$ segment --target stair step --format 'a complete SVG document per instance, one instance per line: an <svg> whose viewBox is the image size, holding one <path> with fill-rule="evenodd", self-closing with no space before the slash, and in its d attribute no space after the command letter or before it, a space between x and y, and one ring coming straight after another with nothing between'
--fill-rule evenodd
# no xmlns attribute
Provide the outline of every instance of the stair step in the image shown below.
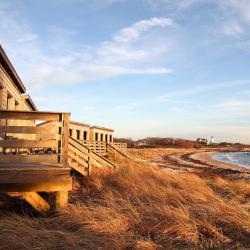
<svg viewBox="0 0 250 250"><path fill-rule="evenodd" d="M87 176L88 175L88 171L85 167L81 166L76 162L72 163L69 164L71 168L75 170L84 176Z"/></svg>

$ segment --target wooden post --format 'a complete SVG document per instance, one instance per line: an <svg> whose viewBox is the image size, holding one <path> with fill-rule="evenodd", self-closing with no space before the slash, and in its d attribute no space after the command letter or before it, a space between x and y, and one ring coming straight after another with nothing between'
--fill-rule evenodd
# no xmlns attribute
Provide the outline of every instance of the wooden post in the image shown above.
<svg viewBox="0 0 250 250"><path fill-rule="evenodd" d="M4 110L7 109L7 89L3 87L3 82L1 81L3 81L0 77L0 86L1 84L0 89L0 110ZM0 124L1 126L5 126L7 124L7 120L5 119L0 119ZM6 135L5 133L0 133L0 138L5 139ZM1 148L0 151L1 152L5 153L5 148Z"/></svg>
<svg viewBox="0 0 250 250"><path fill-rule="evenodd" d="M68 191L57 191L56 194L56 198L55 207L56 211L57 211L66 207L67 207L68 203Z"/></svg>
<svg viewBox="0 0 250 250"><path fill-rule="evenodd" d="M69 118L70 114L68 113L64 113L63 115L62 124L63 122L62 133L62 143L61 154L62 158L61 161L63 165L63 167L67 167L68 165L68 146L69 128Z"/></svg>
<svg viewBox="0 0 250 250"><path fill-rule="evenodd" d="M16 197L24 200L27 202L35 209L39 212L41 213L45 213L49 211L50 210L50 206L38 193L34 192L19 192L21 193L15 192L17 193L7 193L12 197Z"/></svg>
<svg viewBox="0 0 250 250"><path fill-rule="evenodd" d="M90 164L92 164L90 155L90 151L92 150L88 149L88 176L90 176L92 169L92 165Z"/></svg>
<svg viewBox="0 0 250 250"><path fill-rule="evenodd" d="M7 89L5 88L1 89L0 87L0 110L4 110L7 109Z"/></svg>

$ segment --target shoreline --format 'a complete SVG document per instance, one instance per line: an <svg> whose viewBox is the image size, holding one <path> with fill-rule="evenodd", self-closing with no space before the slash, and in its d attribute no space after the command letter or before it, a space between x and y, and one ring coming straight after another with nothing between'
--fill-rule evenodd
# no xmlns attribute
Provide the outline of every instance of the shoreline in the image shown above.
<svg viewBox="0 0 250 250"><path fill-rule="evenodd" d="M212 165L218 168L221 168L230 169L243 171L250 172L250 169L244 166L239 165L222 161L217 160L213 158L213 154L214 155L217 153L223 153L220 151L214 151L212 152L206 152L194 153L190 155L190 158L194 160L197 160L207 165ZM224 153L228 153L230 152L226 152Z"/></svg>
<svg viewBox="0 0 250 250"><path fill-rule="evenodd" d="M215 151L199 151L193 150L195 151L183 152L178 152L171 154L166 154L162 157L162 161L157 163L159 166L166 169L166 170L178 172L188 172L192 173L197 174L204 177L213 175L216 176L223 176L230 179L244 179L250 181L250 169L234 164L227 163L213 159L213 154L222 152L221 150Z"/></svg>

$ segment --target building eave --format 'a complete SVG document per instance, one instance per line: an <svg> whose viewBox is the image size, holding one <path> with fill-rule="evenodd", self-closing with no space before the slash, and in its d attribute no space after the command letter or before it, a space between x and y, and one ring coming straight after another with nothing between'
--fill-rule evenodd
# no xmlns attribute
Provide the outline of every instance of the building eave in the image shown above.
<svg viewBox="0 0 250 250"><path fill-rule="evenodd" d="M91 127L91 125L82 123L77 121L70 121L70 124L81 126L86 127Z"/></svg>
<svg viewBox="0 0 250 250"><path fill-rule="evenodd" d="M93 126L90 128L103 130L107 131L114 132L114 130L109 128L97 126Z"/></svg>
<svg viewBox="0 0 250 250"><path fill-rule="evenodd" d="M26 95L22 95L22 99L25 100L26 100L26 101L30 107L31 107L33 111L38 111L37 107L36 106L31 98L28 94L24 94Z"/></svg>
<svg viewBox="0 0 250 250"><path fill-rule="evenodd" d="M0 46L0 62L5 70L9 75L12 80L19 91L23 94L26 92L26 89L23 84L20 78L14 68L12 64L6 54L1 45Z"/></svg>

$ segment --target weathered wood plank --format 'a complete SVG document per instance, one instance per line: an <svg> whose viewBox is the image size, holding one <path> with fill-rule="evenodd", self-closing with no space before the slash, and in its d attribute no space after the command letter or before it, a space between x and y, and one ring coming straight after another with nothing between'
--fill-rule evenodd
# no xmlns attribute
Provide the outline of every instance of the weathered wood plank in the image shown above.
<svg viewBox="0 0 250 250"><path fill-rule="evenodd" d="M51 133L50 129L46 128L47 127L37 126L0 126L0 133L9 133L26 134L49 134Z"/></svg>
<svg viewBox="0 0 250 250"><path fill-rule="evenodd" d="M51 163L41 163L43 164L37 163L33 163L27 164L29 163L24 163L18 162L20 163L0 163L0 171L9 170L7 171L18 170L38 170L39 168L39 172L41 170L48 170L48 171L52 170L65 171L71 169L69 168L62 168L62 164L58 163L53 164Z"/></svg>
<svg viewBox="0 0 250 250"><path fill-rule="evenodd" d="M2 171L2 169L0 172L0 183L10 183L8 184L15 183L13 184L22 183L34 183L47 182L60 181L64 182L66 177L70 176L70 172L69 170L60 172L55 170L49 170L51 171L45 170L24 170L26 171L19 170Z"/></svg>
<svg viewBox="0 0 250 250"><path fill-rule="evenodd" d="M72 177L71 179L69 175L66 179L65 177L63 183L62 180L58 181L45 182L39 183L0 183L0 192L50 192L72 190Z"/></svg>
<svg viewBox="0 0 250 250"><path fill-rule="evenodd" d="M90 163L90 168L96 167L99 168L103 168L103 165L95 160L96 159L91 158Z"/></svg>
<svg viewBox="0 0 250 250"><path fill-rule="evenodd" d="M57 154L45 155L7 155L1 154L0 157L0 163L20 163L18 162L25 163L57 163L58 159L58 155Z"/></svg>
<svg viewBox="0 0 250 250"><path fill-rule="evenodd" d="M114 144L107 144L107 147L113 151L115 151L115 154L117 152L123 156L123 157L128 158L130 158L118 148L115 146L112 145Z"/></svg>
<svg viewBox="0 0 250 250"><path fill-rule="evenodd" d="M83 166L79 166L78 162L73 162L73 161L68 164L71 166L72 170L73 169L79 173L84 176L87 176L88 174L88 170L87 170L88 168Z"/></svg>
<svg viewBox="0 0 250 250"><path fill-rule="evenodd" d="M88 167L88 162L87 164L86 160L82 159L77 155L75 155L75 153L70 150L69 151L68 153L70 158L73 159L85 167Z"/></svg>
<svg viewBox="0 0 250 250"><path fill-rule="evenodd" d="M48 147L52 148L56 148L58 143L57 140L32 140L16 139L13 139L9 140L0 140L0 147L12 148L16 148L37 147L45 148Z"/></svg>
<svg viewBox="0 0 250 250"><path fill-rule="evenodd" d="M96 165L101 166L99 165L106 166L116 168L116 165L99 155L87 148L86 145L83 145L77 141L70 137L69 139L70 145L70 147L69 156L77 161L78 161L79 157L77 157L74 153L74 152L81 157L85 156L84 155L88 156L88 159L92 159L91 158L97 162ZM72 150L73 152L70 151Z"/></svg>
<svg viewBox="0 0 250 250"><path fill-rule="evenodd" d="M7 111L1 110L0 115L0 119L20 120L32 120L51 121L59 121L60 119L60 114L58 113L39 112L20 111L10 110L12 111Z"/></svg>
<svg viewBox="0 0 250 250"><path fill-rule="evenodd" d="M69 143L84 153L89 153L89 149L83 146L82 145L82 144L70 137L69 138Z"/></svg>
<svg viewBox="0 0 250 250"><path fill-rule="evenodd" d="M91 151L90 153L90 157L97 161L99 163L106 166L116 168L116 165L106 159L99 155Z"/></svg>
<svg viewBox="0 0 250 250"><path fill-rule="evenodd" d="M89 158L89 153L84 153L77 148L76 148L72 146L69 147L69 152L77 154L78 156L87 162Z"/></svg>

